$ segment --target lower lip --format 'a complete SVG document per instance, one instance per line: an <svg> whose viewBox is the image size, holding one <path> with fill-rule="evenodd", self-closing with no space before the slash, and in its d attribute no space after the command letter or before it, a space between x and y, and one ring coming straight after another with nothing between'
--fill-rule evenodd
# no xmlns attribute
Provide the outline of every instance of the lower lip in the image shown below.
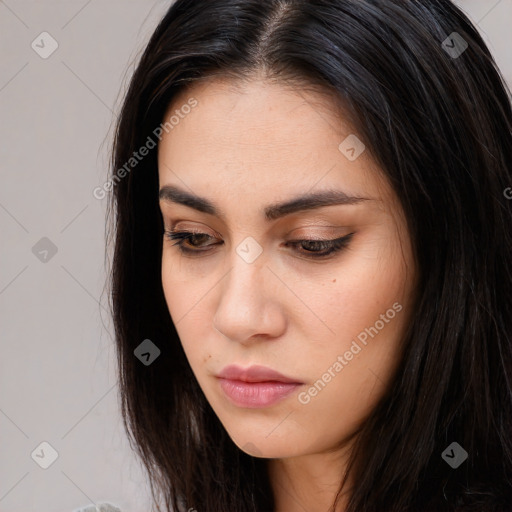
<svg viewBox="0 0 512 512"><path fill-rule="evenodd" d="M259 408L271 406L283 399L297 389L302 384L296 383L288 383L272 381L262 382L245 382L237 380L226 379L220 378L220 385L227 397L237 406L251 408Z"/></svg>

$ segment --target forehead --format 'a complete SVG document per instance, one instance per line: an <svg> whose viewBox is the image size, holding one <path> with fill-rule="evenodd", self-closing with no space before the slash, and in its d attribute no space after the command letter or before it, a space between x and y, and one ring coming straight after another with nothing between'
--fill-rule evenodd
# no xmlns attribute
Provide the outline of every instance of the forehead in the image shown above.
<svg viewBox="0 0 512 512"><path fill-rule="evenodd" d="M167 183L184 185L208 195L208 189L222 188L226 195L239 194L242 189L256 195L274 190L285 191L291 188L302 191L320 187L342 187L344 191L355 195L370 194L381 196L387 190L381 174L366 150L352 162L338 148L347 138L357 135L344 118L338 103L326 94L263 80L255 80L243 83L216 79L191 85L174 98L164 116L164 122L174 115L172 129L164 133L158 149L160 187ZM193 109L183 108L191 101L198 102Z"/></svg>

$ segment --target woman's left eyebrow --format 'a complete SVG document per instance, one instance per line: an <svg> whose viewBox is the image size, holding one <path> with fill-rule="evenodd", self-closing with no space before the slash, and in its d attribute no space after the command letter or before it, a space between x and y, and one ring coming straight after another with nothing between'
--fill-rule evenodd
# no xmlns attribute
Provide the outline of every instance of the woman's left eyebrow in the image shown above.
<svg viewBox="0 0 512 512"><path fill-rule="evenodd" d="M264 212L264 216L267 221L271 221L295 213L308 210L317 209L322 207L338 205L351 205L358 204L364 201L374 201L375 199L350 195L340 190L330 189L319 191L310 193L290 199L284 202L271 204L265 207ZM159 199L162 201L180 204L210 215L216 216L226 222L226 216L222 209L206 198L198 196L173 185L163 185L159 192Z"/></svg>

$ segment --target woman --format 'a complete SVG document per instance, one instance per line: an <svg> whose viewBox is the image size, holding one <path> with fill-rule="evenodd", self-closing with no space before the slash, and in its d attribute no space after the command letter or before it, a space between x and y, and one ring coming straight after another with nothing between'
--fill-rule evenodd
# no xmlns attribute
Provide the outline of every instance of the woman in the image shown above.
<svg viewBox="0 0 512 512"><path fill-rule="evenodd" d="M111 219L113 243L112 300L125 425L132 444L147 468L155 503L163 498L165 510L207 512L341 512L512 511L512 277L509 260L512 249L512 203L505 192L512 184L512 115L509 91L478 31L450 1L388 0L176 0L157 27L132 78L118 122L113 152Z"/></svg>

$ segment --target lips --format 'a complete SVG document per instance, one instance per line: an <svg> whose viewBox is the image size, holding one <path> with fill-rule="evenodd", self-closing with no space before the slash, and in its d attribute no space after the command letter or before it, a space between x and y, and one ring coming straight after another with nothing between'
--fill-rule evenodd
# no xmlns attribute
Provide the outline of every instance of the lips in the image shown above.
<svg viewBox="0 0 512 512"><path fill-rule="evenodd" d="M259 408L268 407L284 399L304 383L283 375L276 371L263 366L252 366L246 369L235 365L230 365L222 370L218 377L220 383L220 387L231 403L239 407L250 408Z"/></svg>
<svg viewBox="0 0 512 512"><path fill-rule="evenodd" d="M239 366L233 365L226 366L219 374L217 377L236 381L249 382L277 382L295 384L302 384L302 382L285 376L276 371L264 366L255 365L245 369Z"/></svg>

